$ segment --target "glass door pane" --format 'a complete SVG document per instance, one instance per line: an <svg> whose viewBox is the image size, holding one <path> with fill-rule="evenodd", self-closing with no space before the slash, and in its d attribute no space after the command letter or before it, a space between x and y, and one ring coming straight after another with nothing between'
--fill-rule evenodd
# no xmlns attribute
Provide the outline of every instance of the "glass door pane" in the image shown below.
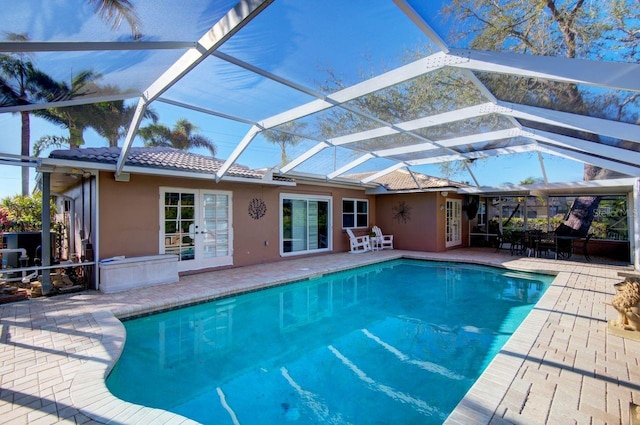
<svg viewBox="0 0 640 425"><path fill-rule="evenodd" d="M303 200L292 200L292 207L291 233L292 237L292 251L295 252L307 250L307 201Z"/></svg>
<svg viewBox="0 0 640 425"><path fill-rule="evenodd" d="M178 255L180 261L193 260L195 256L195 212L194 208L195 204L195 193L165 192L164 197L163 219L164 223L164 252L168 254L173 254Z"/></svg>
<svg viewBox="0 0 640 425"><path fill-rule="evenodd" d="M288 253L320 250L329 248L330 216L329 206L329 201L314 199L290 199L282 198L282 230L281 241L282 253Z"/></svg>
<svg viewBox="0 0 640 425"><path fill-rule="evenodd" d="M453 199L448 199L446 202L446 247L456 246L461 244L461 227L462 222L461 205L461 200Z"/></svg>
<svg viewBox="0 0 640 425"><path fill-rule="evenodd" d="M203 196L203 252L205 258L209 258L223 256L228 256L230 252L229 241L229 195L221 194L204 193Z"/></svg>

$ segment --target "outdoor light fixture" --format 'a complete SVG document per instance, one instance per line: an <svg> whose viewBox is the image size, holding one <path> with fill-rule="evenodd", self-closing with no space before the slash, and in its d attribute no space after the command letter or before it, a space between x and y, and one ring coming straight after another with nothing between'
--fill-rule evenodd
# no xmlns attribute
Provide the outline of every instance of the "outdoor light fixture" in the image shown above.
<svg viewBox="0 0 640 425"><path fill-rule="evenodd" d="M443 204L440 205L440 210L443 211L445 210L445 205Z"/></svg>
<svg viewBox="0 0 640 425"><path fill-rule="evenodd" d="M441 194L443 197L447 197L448 195L448 191L442 191Z"/></svg>

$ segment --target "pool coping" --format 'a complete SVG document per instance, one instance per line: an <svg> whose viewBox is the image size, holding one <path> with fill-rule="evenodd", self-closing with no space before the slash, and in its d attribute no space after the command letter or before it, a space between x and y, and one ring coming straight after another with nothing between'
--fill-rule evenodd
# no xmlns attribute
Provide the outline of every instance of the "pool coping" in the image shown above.
<svg viewBox="0 0 640 425"><path fill-rule="evenodd" d="M448 425L459 424L489 424L495 413L495 409L489 413L477 408L477 406L498 406L505 396L508 389L524 362L524 357L519 358L505 353L529 353L560 295L568 280L569 272L559 272L538 302L483 372L449 416L444 424Z"/></svg>
<svg viewBox="0 0 640 425"><path fill-rule="evenodd" d="M460 424L489 424L494 416L499 405L525 359L505 355L506 351L525 354L529 352L568 279L568 273L540 268L531 269L512 266L499 265L489 261L462 259L457 260L428 258L422 253L404 253L396 251L396 255L383 259L374 259L361 263L328 270L316 271L295 279L281 279L259 285L249 285L242 291L222 291L212 297L208 295L194 295L170 304L154 305L139 310L129 309L116 309L110 317L105 311L93 316L103 329L109 329L103 335L115 342L116 352L110 352L114 361L106 367L102 364L98 366L87 363L80 374L82 378L74 380L71 387L72 395L80 410L87 416L101 420L108 419L108 423L114 422L120 423L125 417L128 423L168 423L195 424L199 423L174 413L124 401L111 394L106 386L106 379L122 352L126 338L126 333L120 320L134 316L154 313L165 310L214 300L240 294L288 284L301 280L314 278L327 274L340 272L396 259L412 259L426 261L451 261L461 263L479 265L555 276L554 280L533 309L444 422L445 425ZM544 306L547 313L537 309ZM492 411L488 406L496 406Z"/></svg>
<svg viewBox="0 0 640 425"><path fill-rule="evenodd" d="M551 285L518 329L446 420L446 424L469 423L507 423L497 411L511 385L516 381L521 367L571 277L581 273L596 275L608 282L614 280L619 271L630 270L629 267L579 264L565 261L515 258L469 249L451 251L444 253L427 253L407 251L384 251L362 255L343 254L288 260L265 266L251 266L182 277L178 285L141 291L140 301L132 299L130 293L110 296L99 293L85 293L25 302L37 308L55 309L55 304L82 301L84 314L89 314L99 329L94 331L101 338L92 342L79 366L63 374L72 376L69 391L71 401L67 407L77 409L84 415L100 423L156 423L187 424L198 423L168 411L128 403L113 396L106 387L105 379L121 354L126 338L124 327L117 317L124 318L138 314L216 299L244 292L280 285L285 283L401 258L437 261L450 261L491 266L512 270L556 275ZM190 291L180 291L179 295L168 293L161 302L153 296L153 291L170 291L176 287L194 289ZM627 397L639 399L634 391L630 396L621 396L620 404ZM236 283L225 281L236 279L242 282L239 290ZM216 277L224 278L225 282L217 282ZM0 418L4 408L0 403ZM60 307L59 315L65 308Z"/></svg>

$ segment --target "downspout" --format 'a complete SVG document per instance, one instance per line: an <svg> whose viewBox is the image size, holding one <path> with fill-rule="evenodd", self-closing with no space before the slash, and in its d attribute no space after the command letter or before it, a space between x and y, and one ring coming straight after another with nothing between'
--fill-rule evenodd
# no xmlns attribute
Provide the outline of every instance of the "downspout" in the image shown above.
<svg viewBox="0 0 640 425"><path fill-rule="evenodd" d="M75 199L69 196L57 193L52 192L51 195L62 198L70 202L70 209L69 213L70 217L69 224L68 240L69 248L69 261L77 257L75 249Z"/></svg>

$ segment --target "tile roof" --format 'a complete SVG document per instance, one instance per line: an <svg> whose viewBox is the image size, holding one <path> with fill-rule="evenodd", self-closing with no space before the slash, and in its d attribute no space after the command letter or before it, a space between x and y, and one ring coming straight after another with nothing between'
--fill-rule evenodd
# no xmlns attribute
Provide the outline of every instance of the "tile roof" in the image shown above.
<svg viewBox="0 0 640 425"><path fill-rule="evenodd" d="M397 191L410 190L466 187L469 185L462 183L414 172L409 172L408 170L400 169L372 181L379 184L388 190ZM374 174L372 171L366 173L350 174L343 177L356 180L361 180Z"/></svg>
<svg viewBox="0 0 640 425"><path fill-rule="evenodd" d="M166 147L131 147L126 163L127 165L160 170L172 170L208 174L215 174L225 162L212 157ZM390 190L395 191L460 187L466 187L466 184L451 181L415 172L410 173L406 170L400 169L372 181ZM98 148L85 148L62 150L55 150L50 153L49 158L109 164L116 164L122 148L116 147L100 147ZM243 165L235 164L228 169L227 176L258 179L262 179L269 170L261 169L251 169ZM344 175L346 179L361 180L372 175L372 172ZM292 179L274 173L273 180L291 181ZM416 180L420 186L416 185Z"/></svg>
<svg viewBox="0 0 640 425"><path fill-rule="evenodd" d="M220 169L225 162L212 157L192 153L172 148L160 147L131 147L127 158L126 165L150 168L212 174ZM49 158L101 163L106 164L116 164L122 148L116 147L101 147L99 148L87 148L51 151ZM227 176L261 179L265 175L263 171L254 170L242 165L234 164L228 169Z"/></svg>

